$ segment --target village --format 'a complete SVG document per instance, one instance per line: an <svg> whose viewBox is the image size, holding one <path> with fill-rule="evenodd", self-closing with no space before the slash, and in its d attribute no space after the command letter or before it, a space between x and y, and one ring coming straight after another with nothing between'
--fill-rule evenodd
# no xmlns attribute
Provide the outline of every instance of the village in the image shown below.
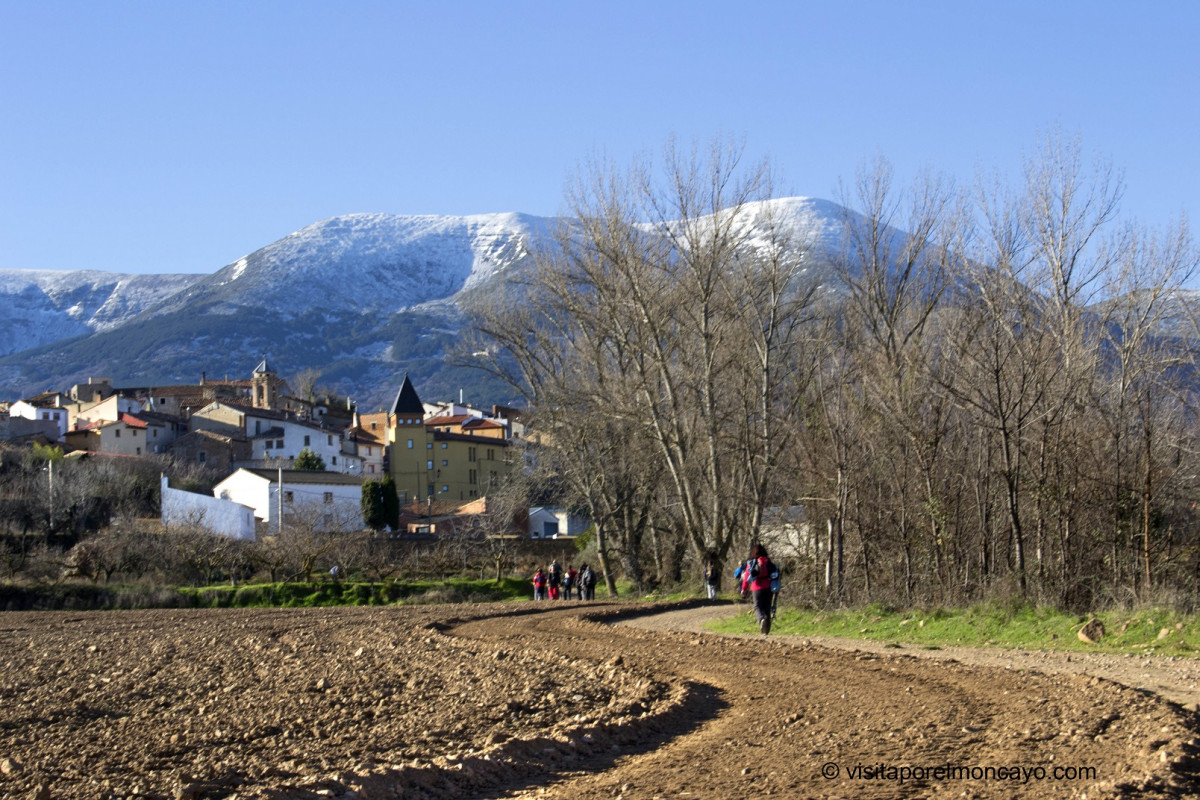
<svg viewBox="0 0 1200 800"><path fill-rule="evenodd" d="M364 484L388 484L400 511L380 528L397 537L433 538L471 528L473 519L488 512L488 495L531 466L534 459L519 409L495 405L486 411L458 402L424 403L406 374L389 409L361 414L350 400L297 396L265 355L247 379L213 379L202 373L198 384L120 388L107 378L92 378L63 392L46 392L0 406L0 440L12 446L60 448L65 458L165 459L177 466L192 465L222 477L209 495L172 486L164 473L160 482L163 526L191 525L222 536L249 541L277 534L288 517L303 517L330 531L359 531L372 526L363 516ZM575 536L586 530L587 520L560 507L542 504L509 515L514 524L504 533L536 539Z"/></svg>

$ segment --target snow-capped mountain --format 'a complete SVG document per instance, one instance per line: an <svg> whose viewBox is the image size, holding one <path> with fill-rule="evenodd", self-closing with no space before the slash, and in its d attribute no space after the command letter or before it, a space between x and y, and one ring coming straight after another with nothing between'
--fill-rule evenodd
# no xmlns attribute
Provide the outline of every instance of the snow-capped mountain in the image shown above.
<svg viewBox="0 0 1200 800"><path fill-rule="evenodd" d="M549 230L550 220L517 214L496 214L459 217L441 216L402 216L382 214L351 214L317 222L238 260L173 296L154 311L159 314L204 304L217 314L240 308L267 307L299 314L314 308L327 311L352 310L362 314L394 313L422 303L449 298L528 258L529 240Z"/></svg>
<svg viewBox="0 0 1200 800"><path fill-rule="evenodd" d="M6 346L0 357L0 397L13 397L51 388L60 390L91 375L106 375L125 385L196 382L201 372L241 376L267 352L289 372L311 367L323 370L326 384L359 397L394 394L393 376L407 370L428 377L448 370L442 362L463 321L455 302L463 292L497 279L527 263L534 240L550 232L556 220L512 213L456 217L352 214L317 222L231 263L211 275L160 276L73 272L0 272L0 326Z"/></svg>
<svg viewBox="0 0 1200 800"><path fill-rule="evenodd" d="M95 272L0 271L0 399L13 399L47 389L62 390L93 375L108 376L124 387L196 382L202 373L245 378L266 352L287 376L309 368L322 372L321 383L356 398L365 411L390 400L403 373L409 372L427 396L457 396L460 389L478 389L477 402L506 402L515 399L479 371L457 366L448 355L458 341L465 318L459 306L466 293L511 280L531 264L530 253L563 221L510 213L458 217L352 214L315 222L208 275L123 275ZM836 203L808 198L782 198L747 206L743 232L752 246L767 246L769 228L789 230L793 245L807 248L810 267L829 268L823 256L838 249L847 211ZM890 232L898 246L905 234Z"/></svg>
<svg viewBox="0 0 1200 800"><path fill-rule="evenodd" d="M92 271L68 271L0 270L0 355L5 355L71 337L114 328L152 306L188 287L204 276L192 274L157 275L121 274Z"/></svg>

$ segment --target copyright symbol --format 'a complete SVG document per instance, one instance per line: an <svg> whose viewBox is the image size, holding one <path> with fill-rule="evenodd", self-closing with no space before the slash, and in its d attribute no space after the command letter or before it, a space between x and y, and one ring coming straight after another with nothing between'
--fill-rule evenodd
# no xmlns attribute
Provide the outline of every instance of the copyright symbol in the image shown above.
<svg viewBox="0 0 1200 800"><path fill-rule="evenodd" d="M830 780L836 779L840 773L840 769L837 763L831 762L827 762L821 766L821 773L824 778Z"/></svg>

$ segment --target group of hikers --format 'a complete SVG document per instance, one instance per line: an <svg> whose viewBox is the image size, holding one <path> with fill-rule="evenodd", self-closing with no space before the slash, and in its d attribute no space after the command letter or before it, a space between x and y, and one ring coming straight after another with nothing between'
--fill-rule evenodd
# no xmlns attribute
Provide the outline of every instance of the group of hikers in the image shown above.
<svg viewBox="0 0 1200 800"><path fill-rule="evenodd" d="M749 558L739 565L735 573L735 581L742 599L752 598L756 618L760 632L765 635L769 634L781 585L780 570L770 558L764 545L756 543L751 546ZM564 570L556 559L547 568L538 567L532 577L534 600L593 600L597 577L595 571L585 562L577 571L571 564ZM709 599L716 599L720 583L720 563L716 551L710 551L706 554L704 575Z"/></svg>
<svg viewBox="0 0 1200 800"><path fill-rule="evenodd" d="M546 569L538 567L532 578L535 600L553 600L564 599L594 600L597 577L594 570L585 562L577 571L571 564L564 570L555 559Z"/></svg>

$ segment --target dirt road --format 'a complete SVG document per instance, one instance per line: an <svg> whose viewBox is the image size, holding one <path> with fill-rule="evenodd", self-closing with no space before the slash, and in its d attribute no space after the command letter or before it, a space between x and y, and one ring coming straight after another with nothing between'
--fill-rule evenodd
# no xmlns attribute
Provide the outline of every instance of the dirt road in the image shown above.
<svg viewBox="0 0 1200 800"><path fill-rule="evenodd" d="M531 603L490 606L4 614L0 624L0 796L22 798L306 798L463 797L740 798L762 794L781 797L1195 797L1194 715L1156 696L1085 675L1051 675L908 656L842 651L774 638L730 637L612 624L632 606Z"/></svg>

